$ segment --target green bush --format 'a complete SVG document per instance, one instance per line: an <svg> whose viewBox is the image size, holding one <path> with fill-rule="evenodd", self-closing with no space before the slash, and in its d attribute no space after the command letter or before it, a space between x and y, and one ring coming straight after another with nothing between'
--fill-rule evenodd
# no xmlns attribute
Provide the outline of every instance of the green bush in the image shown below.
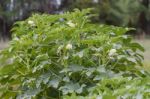
<svg viewBox="0 0 150 99"><path fill-rule="evenodd" d="M89 95L84 97L85 96L78 96L74 93L70 96L65 96L62 98L67 99L149 99L150 97L150 79L149 77L145 78L134 78L134 79L131 77L124 77L126 78L120 77L115 77L117 78L105 79L101 80L95 87L91 88L91 90L89 90Z"/></svg>
<svg viewBox="0 0 150 99"><path fill-rule="evenodd" d="M9 47L1 51L0 56L0 94L1 98L6 99L11 98L24 99L28 99L32 98L37 99L47 99L60 98L64 95L69 95L75 93L79 95L86 96L89 94L89 90L96 86L101 80L119 76L126 77L130 76L135 77L145 77L147 73L142 70L137 68L136 66L141 66L143 57L140 55L138 50L144 51L143 47L136 43L132 42L132 39L128 36L123 34L132 29L110 26L92 24L89 19L92 15L90 13L90 9L80 11L78 9L71 13L68 12L63 14L57 15L49 15L45 14L41 15L36 14L24 21L18 22L15 24L12 30L13 34L12 40Z"/></svg>

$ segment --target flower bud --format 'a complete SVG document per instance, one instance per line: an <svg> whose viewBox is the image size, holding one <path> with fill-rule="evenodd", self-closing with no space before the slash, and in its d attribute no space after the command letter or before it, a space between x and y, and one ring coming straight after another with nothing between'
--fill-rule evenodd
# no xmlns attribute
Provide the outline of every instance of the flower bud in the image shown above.
<svg viewBox="0 0 150 99"><path fill-rule="evenodd" d="M66 49L72 49L72 44L67 44L66 47Z"/></svg>
<svg viewBox="0 0 150 99"><path fill-rule="evenodd" d="M115 55L116 53L116 49L112 49L110 50L108 55L111 56Z"/></svg>
<svg viewBox="0 0 150 99"><path fill-rule="evenodd" d="M35 26L35 25L34 21L29 20L28 23L29 25L34 26Z"/></svg>
<svg viewBox="0 0 150 99"><path fill-rule="evenodd" d="M72 22L73 21L68 21L67 24L71 27L75 27L77 25Z"/></svg>

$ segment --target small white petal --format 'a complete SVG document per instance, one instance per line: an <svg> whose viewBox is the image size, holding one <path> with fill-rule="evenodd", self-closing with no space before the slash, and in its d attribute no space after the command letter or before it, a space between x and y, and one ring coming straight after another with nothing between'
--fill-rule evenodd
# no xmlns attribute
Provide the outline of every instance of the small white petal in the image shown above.
<svg viewBox="0 0 150 99"><path fill-rule="evenodd" d="M67 44L66 47L66 49L72 49L72 44Z"/></svg>
<svg viewBox="0 0 150 99"><path fill-rule="evenodd" d="M34 21L29 20L28 23L29 25L34 26L35 26L35 25Z"/></svg>
<svg viewBox="0 0 150 99"><path fill-rule="evenodd" d="M60 45L57 50L57 53L61 53L60 52L63 48L65 46L61 45Z"/></svg>
<svg viewBox="0 0 150 99"><path fill-rule="evenodd" d="M116 49L112 49L110 50L108 55L111 56L115 55L116 53Z"/></svg>
<svg viewBox="0 0 150 99"><path fill-rule="evenodd" d="M72 22L73 21L68 21L67 24L71 27L75 27L77 25Z"/></svg>
<svg viewBox="0 0 150 99"><path fill-rule="evenodd" d="M63 59L66 60L70 57L67 56L64 56Z"/></svg>

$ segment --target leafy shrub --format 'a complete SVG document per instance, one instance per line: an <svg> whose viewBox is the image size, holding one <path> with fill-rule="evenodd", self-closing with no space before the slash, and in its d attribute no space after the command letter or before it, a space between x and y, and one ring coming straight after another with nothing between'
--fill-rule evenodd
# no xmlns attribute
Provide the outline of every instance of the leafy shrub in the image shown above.
<svg viewBox="0 0 150 99"><path fill-rule="evenodd" d="M0 73L0 80L1 98L7 99L8 98L27 99L34 98L39 99L44 98L45 99L59 98L64 95L68 95L72 93L76 93L85 96L89 94L88 90L92 88L98 84L102 79L110 78L118 76L127 76L138 77L136 76L145 77L145 72L135 67L138 65L142 65L142 61L143 57L139 54L138 50L145 51L139 44L132 42L131 38L123 34L132 29L110 26L92 24L89 19L93 15L89 14L90 10L82 10L84 11L75 10L75 12L70 13L68 12L63 14L57 15L49 15L45 14L41 15L36 14L24 21L18 22L14 24L14 28L12 29L13 37L9 47L1 51L0 64L1 64Z"/></svg>
<svg viewBox="0 0 150 99"><path fill-rule="evenodd" d="M88 92L90 93L89 96L84 96L86 97L80 96L75 95L77 94L73 94L70 96L64 96L64 99L149 99L150 97L150 79L149 77L145 78L134 78L134 79L131 77L124 77L126 78L120 77L116 77L118 78L104 79L97 84L98 85L94 87Z"/></svg>

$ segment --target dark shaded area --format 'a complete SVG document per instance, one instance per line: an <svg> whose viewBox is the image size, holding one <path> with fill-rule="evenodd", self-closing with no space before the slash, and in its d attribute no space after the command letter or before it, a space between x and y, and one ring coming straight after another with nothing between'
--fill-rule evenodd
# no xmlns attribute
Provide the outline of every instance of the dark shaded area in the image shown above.
<svg viewBox="0 0 150 99"><path fill-rule="evenodd" d="M142 31L147 34L150 34L150 28L149 30L150 26L150 19L149 21L146 17L146 13L147 12L144 11L140 12L139 18L138 25L141 30ZM147 9L149 9L149 5L150 1L148 0L142 0L142 2L141 2L143 6Z"/></svg>
<svg viewBox="0 0 150 99"><path fill-rule="evenodd" d="M137 28L137 33L138 35L145 34L150 35L150 0L115 0L117 1L111 0L0 0L0 38L1 36L4 40L7 38L11 38L11 35L10 30L14 22L19 20L23 20L27 18L33 13L48 13L50 14L61 13L64 11L71 11L75 8L83 9L84 8L95 8L94 13L98 14L98 17L92 18L93 22L119 26L127 26Z"/></svg>

